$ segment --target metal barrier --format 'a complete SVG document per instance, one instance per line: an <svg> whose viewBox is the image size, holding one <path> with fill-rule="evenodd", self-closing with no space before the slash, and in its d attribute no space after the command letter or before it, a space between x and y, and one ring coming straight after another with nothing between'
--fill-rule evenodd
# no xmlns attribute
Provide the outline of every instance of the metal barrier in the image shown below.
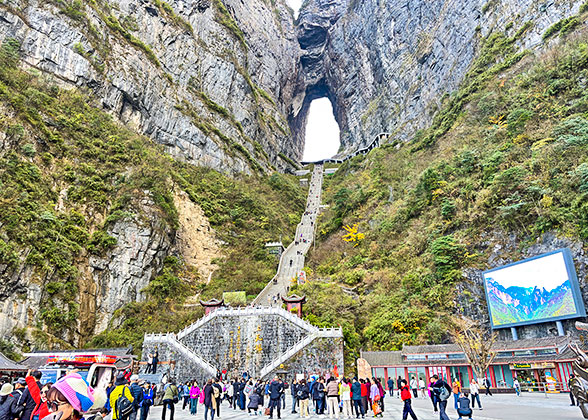
<svg viewBox="0 0 588 420"><path fill-rule="evenodd" d="M520 383L521 387L521 392L530 392L541 393L548 394L565 393L569 392L569 387L568 389L567 383L561 382L537 382L524 382Z"/></svg>

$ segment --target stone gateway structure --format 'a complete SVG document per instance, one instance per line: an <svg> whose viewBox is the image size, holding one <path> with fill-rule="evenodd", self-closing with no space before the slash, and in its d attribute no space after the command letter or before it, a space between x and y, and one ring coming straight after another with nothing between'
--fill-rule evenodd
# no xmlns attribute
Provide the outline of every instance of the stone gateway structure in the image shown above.
<svg viewBox="0 0 588 420"><path fill-rule="evenodd" d="M156 334L146 334L143 346L143 361L147 360L148 355L158 348L160 360L168 360L173 363L170 374L180 380L195 378L201 381L225 371L229 377L240 376L245 372L254 377L268 378L277 371L292 376L296 374L324 374L333 371L336 366L341 372L343 368L343 336L341 328L325 329L318 328L284 309L267 307L235 309L220 307L178 333Z"/></svg>

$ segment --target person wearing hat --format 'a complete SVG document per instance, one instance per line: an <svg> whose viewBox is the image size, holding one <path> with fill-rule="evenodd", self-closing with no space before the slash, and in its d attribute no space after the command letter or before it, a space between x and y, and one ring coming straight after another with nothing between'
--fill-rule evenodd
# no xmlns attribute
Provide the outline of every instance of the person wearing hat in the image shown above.
<svg viewBox="0 0 588 420"><path fill-rule="evenodd" d="M126 398L129 402L133 403L134 399L127 384L127 381L123 373L120 373L117 377L114 384L115 388L111 391L109 399L111 410L112 408L112 420L127 418L129 417L129 415L123 416L117 404L121 398ZM132 410L134 411L136 417L136 410Z"/></svg>
<svg viewBox="0 0 588 420"><path fill-rule="evenodd" d="M81 420L84 413L94 406L94 401L93 389L89 387L86 381L77 373L71 373L58 380L47 392L47 405L51 414L45 417L45 420Z"/></svg>
<svg viewBox="0 0 588 420"><path fill-rule="evenodd" d="M18 378L14 385L13 389L6 398L4 402L0 408L0 420L9 420L20 419L24 410L24 406L20 404L24 390L26 386L26 382L24 378Z"/></svg>
<svg viewBox="0 0 588 420"><path fill-rule="evenodd" d="M1 388L0 391L0 408L4 403L5 401L12 392L14 388L12 384L8 383L4 383Z"/></svg>

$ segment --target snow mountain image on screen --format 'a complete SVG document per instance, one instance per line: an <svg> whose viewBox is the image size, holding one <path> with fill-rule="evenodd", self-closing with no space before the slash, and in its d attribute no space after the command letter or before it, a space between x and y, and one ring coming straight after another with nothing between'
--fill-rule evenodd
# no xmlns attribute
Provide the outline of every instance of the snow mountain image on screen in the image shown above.
<svg viewBox="0 0 588 420"><path fill-rule="evenodd" d="M492 321L495 326L504 325L521 322L538 320L576 314L577 310L574 301L570 281L566 280L559 286L551 290L538 287L523 287L511 286L506 288L490 277L486 277L489 305L492 309Z"/></svg>

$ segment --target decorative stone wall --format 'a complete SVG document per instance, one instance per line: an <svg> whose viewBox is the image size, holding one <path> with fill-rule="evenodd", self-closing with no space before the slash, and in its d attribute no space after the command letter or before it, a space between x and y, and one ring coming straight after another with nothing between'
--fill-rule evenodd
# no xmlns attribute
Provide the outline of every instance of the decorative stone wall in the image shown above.
<svg viewBox="0 0 588 420"><path fill-rule="evenodd" d="M318 338L299 352L291 359L283 364L283 368L281 367L275 370L268 377L272 377L275 371L286 372L287 378L295 377L296 374L315 375L325 376L327 373L332 375L335 365L341 375L344 371L343 343L343 337L338 338Z"/></svg>
<svg viewBox="0 0 588 420"><path fill-rule="evenodd" d="M181 353L177 351L167 344L163 343L155 344L150 343L143 346L143 356L142 361L146 362L149 354L154 352L156 348L159 350L159 362L166 362L173 361L173 364L159 364L156 372L166 374L171 378L181 381L196 380L201 384L210 379L211 375L199 367L188 358Z"/></svg>
<svg viewBox="0 0 588 420"><path fill-rule="evenodd" d="M158 348L160 362L174 362L170 365L160 365L159 369L180 381L194 379L201 381L208 379L212 375L201 367L183 349L182 345L215 368L219 372L226 370L229 376L239 376L246 371L253 377L259 377L263 368L269 369L274 365L271 375L278 371L292 376L296 374L321 374L332 373L336 365L341 373L344 367L342 333L320 331L309 324L307 328L288 318L277 313L268 313L267 308L245 314L239 312L222 314L214 313L208 321L205 317L194 330L175 336L180 344L174 344L163 336L150 336L144 340L142 361L147 361L148 355ZM294 346L306 339L311 342L296 353L292 353ZM288 355L283 356L286 360L281 364L276 360L289 350L293 356L288 359ZM290 315L285 310L283 315ZM311 341L310 336L316 337Z"/></svg>
<svg viewBox="0 0 588 420"><path fill-rule="evenodd" d="M261 315L257 316L218 316L200 328L179 340L214 366L221 370L225 369L230 373L241 373L245 371L252 375L304 338L309 332L279 316L273 315Z"/></svg>

